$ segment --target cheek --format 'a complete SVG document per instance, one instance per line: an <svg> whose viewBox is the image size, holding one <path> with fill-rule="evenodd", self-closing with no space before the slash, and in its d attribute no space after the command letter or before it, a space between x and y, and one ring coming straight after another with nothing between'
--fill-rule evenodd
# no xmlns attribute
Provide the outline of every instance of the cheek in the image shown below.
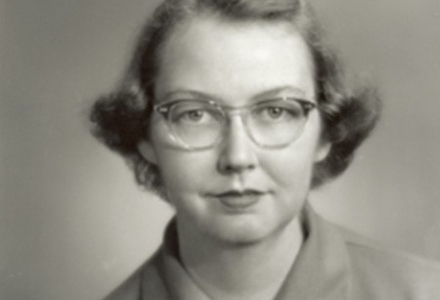
<svg viewBox="0 0 440 300"><path fill-rule="evenodd" d="M307 139L305 143L303 143L299 140L286 149L282 149L261 160L261 164L263 165L266 172L278 186L282 188L282 191L292 192L302 194L306 194L309 188L315 161L316 151L316 144L315 139Z"/></svg>
<svg viewBox="0 0 440 300"><path fill-rule="evenodd" d="M200 191L206 184L207 179L212 178L214 169L215 171L215 161L213 157L207 153L199 152L188 152L172 149L161 149L158 158L158 164L162 179L166 189L171 195L186 195L200 192Z"/></svg>
<svg viewBox="0 0 440 300"><path fill-rule="evenodd" d="M268 166L265 168L273 180L277 182L278 185L285 187L292 188L302 186L308 184L310 179L313 166L313 160L311 156L302 156L295 153L290 152L288 153L281 153L269 161L269 160L264 164Z"/></svg>
<svg viewBox="0 0 440 300"><path fill-rule="evenodd" d="M172 140L168 137L169 133L165 123L156 121L157 122L153 122L154 126L151 137L157 165L161 179L167 192L171 194L182 193L196 188L199 184L199 174L205 172L204 169L209 161L201 152L192 152L179 149L175 147Z"/></svg>

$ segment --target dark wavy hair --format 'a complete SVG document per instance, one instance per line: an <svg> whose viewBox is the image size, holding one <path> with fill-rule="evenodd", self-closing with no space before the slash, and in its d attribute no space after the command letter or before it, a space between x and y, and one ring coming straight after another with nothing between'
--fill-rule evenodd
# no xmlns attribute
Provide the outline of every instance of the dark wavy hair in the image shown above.
<svg viewBox="0 0 440 300"><path fill-rule="evenodd" d="M357 87L347 84L341 63L335 52L325 40L324 32L309 4L302 0L165 0L156 10L145 26L138 39L132 59L121 82L113 92L97 99L90 112L93 134L111 149L122 155L134 171L137 181L140 185L164 195L161 191L162 185L158 168L144 159L138 150L138 143L142 140L148 139L147 129L154 99L154 90L155 80L160 69L162 48L175 28L187 21L202 15L215 17L231 22L286 22L291 24L302 36L310 49L314 65L318 107L323 121L322 139L331 143L331 150L326 158L314 166L312 181L312 187L318 187L326 181L343 173L352 161L355 151L375 126L380 112L380 100L374 88L365 84Z"/></svg>

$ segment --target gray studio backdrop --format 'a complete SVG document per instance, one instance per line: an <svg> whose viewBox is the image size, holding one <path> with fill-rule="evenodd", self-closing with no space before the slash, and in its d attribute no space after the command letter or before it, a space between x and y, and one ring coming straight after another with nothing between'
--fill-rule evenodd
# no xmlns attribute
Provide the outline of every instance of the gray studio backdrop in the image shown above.
<svg viewBox="0 0 440 300"><path fill-rule="evenodd" d="M69 1L47 0L4 0L0 5L0 286L0 299L10 300L37 299L99 299L151 253L160 241L163 227L171 213L167 206L136 186L122 160L93 140L88 133L85 112L94 97L110 88L119 77L128 58L136 30L159 0L83 0ZM343 177L312 195L315 206L326 217L392 247L440 261L440 0L388 0L374 1L352 0L315 0L315 4L328 26L331 39L341 50L351 69L370 74L370 78L379 84L385 101L385 109L383 119L374 135L359 152L354 165Z"/></svg>

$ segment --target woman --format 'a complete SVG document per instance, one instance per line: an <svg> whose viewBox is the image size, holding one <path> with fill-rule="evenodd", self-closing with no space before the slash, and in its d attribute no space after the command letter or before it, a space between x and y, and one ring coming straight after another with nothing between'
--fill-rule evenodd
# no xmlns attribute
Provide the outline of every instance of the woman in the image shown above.
<svg viewBox="0 0 440 300"><path fill-rule="evenodd" d="M308 192L342 173L351 162L355 150L372 130L378 118L380 103L372 88L349 89L344 82L340 64L331 50L324 42L322 32L309 6L300 0L166 0L157 10L141 35L133 59L122 84L115 92L98 100L91 114L95 135L126 158L132 167L140 184L155 191L175 208L176 216L167 227L162 248L107 299L409 299L440 299L440 268L420 260L378 249L322 220L307 203Z"/></svg>

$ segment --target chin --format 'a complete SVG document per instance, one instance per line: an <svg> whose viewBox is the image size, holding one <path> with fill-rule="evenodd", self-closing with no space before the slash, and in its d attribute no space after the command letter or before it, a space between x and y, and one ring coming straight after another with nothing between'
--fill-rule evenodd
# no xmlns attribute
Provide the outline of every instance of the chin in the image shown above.
<svg viewBox="0 0 440 300"><path fill-rule="evenodd" d="M263 221L245 217L238 220L224 220L219 224L212 224L207 230L209 235L221 243L228 244L232 246L244 246L258 243L268 238L276 232L276 228L267 225L267 222L261 222Z"/></svg>

